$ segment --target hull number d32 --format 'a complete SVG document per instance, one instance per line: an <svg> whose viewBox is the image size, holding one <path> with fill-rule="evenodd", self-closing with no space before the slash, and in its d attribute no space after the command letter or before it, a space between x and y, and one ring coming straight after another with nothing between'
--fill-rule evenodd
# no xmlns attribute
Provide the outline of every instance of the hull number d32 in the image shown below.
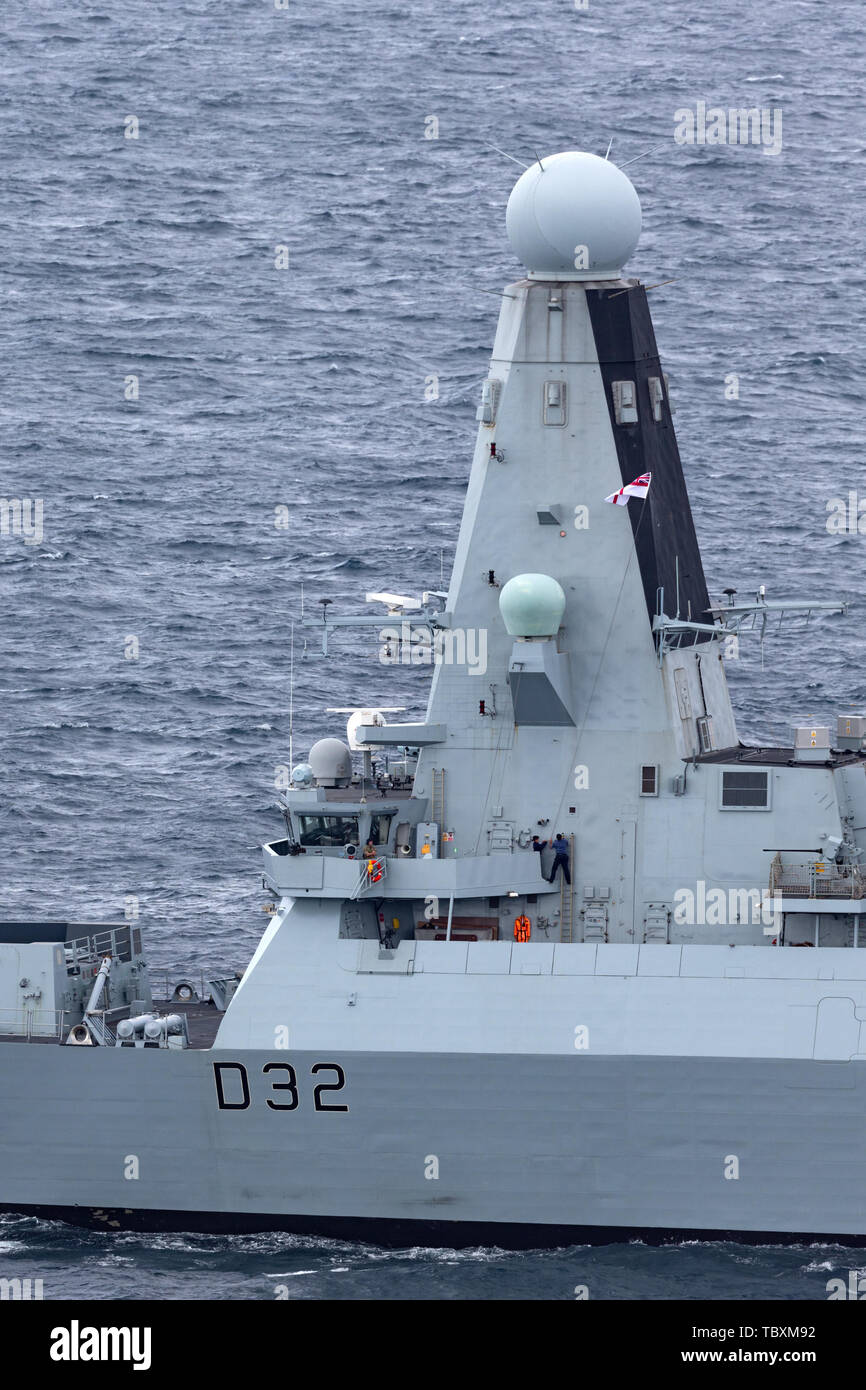
<svg viewBox="0 0 866 1390"><path fill-rule="evenodd" d="M301 1105L301 1090L312 1091L314 1110L322 1112L348 1112L348 1104L336 1104L329 1100L329 1093L342 1091L345 1085L345 1075L341 1066L334 1063L317 1063L311 1067L311 1077L323 1076L321 1080L304 1088L300 1087L295 1067L285 1062L269 1062L262 1069L262 1075L268 1078L271 1094L265 1098L268 1109L293 1112ZM245 1110L251 1106L251 1090L246 1066L236 1062L215 1062L213 1065L218 1105L221 1110Z"/></svg>

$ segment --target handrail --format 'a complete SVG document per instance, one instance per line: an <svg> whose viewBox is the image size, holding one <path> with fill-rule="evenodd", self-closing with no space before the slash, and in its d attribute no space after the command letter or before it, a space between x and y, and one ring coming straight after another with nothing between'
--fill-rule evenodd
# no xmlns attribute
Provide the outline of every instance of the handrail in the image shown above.
<svg viewBox="0 0 866 1390"><path fill-rule="evenodd" d="M101 1015L96 1012L89 1012L85 1014L83 1022L99 1045L110 1047L115 1045L116 1037L105 1023L104 1010Z"/></svg>
<svg viewBox="0 0 866 1390"><path fill-rule="evenodd" d="M36 1038L62 1038L65 1010L14 1008L0 1009L0 1038L9 1037L22 1037L29 1042Z"/></svg>
<svg viewBox="0 0 866 1390"><path fill-rule="evenodd" d="M770 893L781 897L818 899L839 898L861 899L866 896L866 876L858 865L842 865L820 860L791 863L781 863L778 854L771 864L770 875Z"/></svg>
<svg viewBox="0 0 866 1390"><path fill-rule="evenodd" d="M362 866L361 874L351 893L351 900L357 900L367 888L379 887L387 875L387 859L384 856L365 860Z"/></svg>
<svg viewBox="0 0 866 1390"><path fill-rule="evenodd" d="M136 954L141 955L140 928L130 921L130 923L101 929L66 941L65 948L71 959L71 964L80 965L100 962L106 956L125 962L131 961Z"/></svg>
<svg viewBox="0 0 866 1390"><path fill-rule="evenodd" d="M66 1010L8 1009L0 1009L0 1038L23 1038L28 1044L36 1040L51 1040L64 1041ZM82 1021L100 1046L114 1046L115 1036L105 1020L105 1010L85 1014Z"/></svg>

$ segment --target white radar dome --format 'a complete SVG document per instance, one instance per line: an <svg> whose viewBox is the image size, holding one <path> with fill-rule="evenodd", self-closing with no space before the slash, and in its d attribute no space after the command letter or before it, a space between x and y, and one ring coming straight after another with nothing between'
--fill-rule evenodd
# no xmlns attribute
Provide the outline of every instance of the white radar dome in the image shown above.
<svg viewBox="0 0 866 1390"><path fill-rule="evenodd" d="M636 248L641 229L641 210L638 196L629 178L612 162L586 152L568 151L544 157L525 171L512 190L506 210L506 229L513 248L533 278L584 280L618 278L623 266Z"/></svg>
<svg viewBox="0 0 866 1390"><path fill-rule="evenodd" d="M563 589L555 579L543 574L523 574L512 578L502 588L499 599L500 612L507 631L513 637L553 637L558 632L566 606L566 598Z"/></svg>
<svg viewBox="0 0 866 1390"><path fill-rule="evenodd" d="M369 708L370 709L357 710L352 714L347 722L347 738L350 748L355 751L366 751L370 749L371 745L359 739L358 730L363 726L371 726L384 727L387 721L380 710Z"/></svg>
<svg viewBox="0 0 866 1390"><path fill-rule="evenodd" d="M313 770L308 763L302 763L295 766L291 772L291 782L294 787L299 788L311 787L314 777Z"/></svg>
<svg viewBox="0 0 866 1390"><path fill-rule="evenodd" d="M348 785L352 775L352 766L350 750L341 740L334 738L326 738L318 741L311 748L308 761L317 785L322 787Z"/></svg>

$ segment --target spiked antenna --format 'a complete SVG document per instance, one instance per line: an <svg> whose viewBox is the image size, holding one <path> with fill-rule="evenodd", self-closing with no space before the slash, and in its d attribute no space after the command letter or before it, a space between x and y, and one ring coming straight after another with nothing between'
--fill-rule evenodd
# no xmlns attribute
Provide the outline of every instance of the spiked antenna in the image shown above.
<svg viewBox="0 0 866 1390"><path fill-rule="evenodd" d="M608 160L612 146L613 142L613 137L611 137L609 141L606 153L604 159Z"/></svg>
<svg viewBox="0 0 866 1390"><path fill-rule="evenodd" d="M530 168L531 166L525 164L521 161L509 155L497 147L484 140L483 144L488 148L493 150L512 162L517 164L524 169Z"/></svg>
<svg viewBox="0 0 866 1390"><path fill-rule="evenodd" d="M675 279L670 279L663 282L656 282L655 284L644 286L645 291L673 283L677 283ZM619 290L614 292L607 297L614 298L621 294L630 292L627 288L626 290Z"/></svg>
<svg viewBox="0 0 866 1390"><path fill-rule="evenodd" d="M659 144L631 159L618 167L623 169L652 153L664 147L663 144Z"/></svg>
<svg viewBox="0 0 866 1390"><path fill-rule="evenodd" d="M289 721L289 761L290 773L294 764L293 759L293 703L294 681L294 622L292 619L290 630L290 698Z"/></svg>

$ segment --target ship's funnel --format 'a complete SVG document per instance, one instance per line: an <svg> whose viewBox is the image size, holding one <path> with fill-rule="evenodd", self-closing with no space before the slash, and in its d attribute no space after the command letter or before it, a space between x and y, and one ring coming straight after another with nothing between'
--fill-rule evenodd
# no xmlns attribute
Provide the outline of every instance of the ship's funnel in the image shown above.
<svg viewBox="0 0 866 1390"><path fill-rule="evenodd" d="M513 248L532 279L585 280L616 279L637 245L641 229L641 209L637 193L627 176L614 164L590 153L570 151L545 157L528 168L515 185L508 202L506 216L507 232Z"/></svg>

